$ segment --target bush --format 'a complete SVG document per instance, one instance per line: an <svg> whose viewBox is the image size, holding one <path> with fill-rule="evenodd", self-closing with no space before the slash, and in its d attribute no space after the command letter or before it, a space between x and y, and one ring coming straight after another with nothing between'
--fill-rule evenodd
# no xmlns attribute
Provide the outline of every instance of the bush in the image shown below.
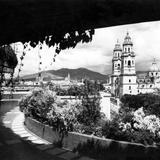
<svg viewBox="0 0 160 160"><path fill-rule="evenodd" d="M102 115L100 111L101 111L100 104L100 98L96 96L92 97L92 98L87 96L83 98L82 101L82 109L79 115L78 116L78 122L87 126L97 125L96 124L98 123L99 119L101 119L102 116L100 115Z"/></svg>
<svg viewBox="0 0 160 160"><path fill-rule="evenodd" d="M133 131L132 136L131 138L133 142L137 143L141 143L145 145L153 145L155 141L155 137L153 133L152 133L148 130L140 130L136 131Z"/></svg>
<svg viewBox="0 0 160 160"><path fill-rule="evenodd" d="M151 145L155 143L159 143L160 141L160 118L159 118L154 115L148 115L144 112L143 108L139 108L139 109L133 112L122 112L123 110L122 108L121 113L117 114L113 120L111 121L106 122L102 129L102 135L106 137L106 138L110 138L116 140L133 142L137 143L141 143L145 145ZM127 110L128 109L124 110L127 111Z"/></svg>
<svg viewBox="0 0 160 160"><path fill-rule="evenodd" d="M126 95L122 96L121 100L122 104L121 107L125 109L126 108L128 108L132 110L136 110L140 108L140 107L144 107L146 113L150 114L154 114L158 116L160 116L160 95L150 94L140 94L138 95Z"/></svg>
<svg viewBox="0 0 160 160"><path fill-rule="evenodd" d="M32 94L28 95L27 96L22 98L20 102L19 101L20 110L24 112L25 116L28 116L33 118L45 124L52 126L59 131L60 134L65 132L65 134L69 131L77 131L83 133L92 134L102 136L101 127L98 126L105 121L103 120L104 116L100 111L101 110L100 105L100 97L96 96L88 97L90 96L83 97L82 101L77 101L73 103L67 101L63 101L63 102L59 100L58 99L54 93L48 90L37 89L32 92Z"/></svg>
<svg viewBox="0 0 160 160"><path fill-rule="evenodd" d="M64 136L65 133L66 135L68 131L72 131L73 129L74 124L77 122L77 118L79 104L70 104L66 101L67 102L59 102L57 98L53 92L47 90L37 89L39 90L34 90L31 94L27 96L22 98L20 102L19 101L20 110L24 112L25 116L28 116L33 118L45 124L47 124L51 126L58 131L60 135Z"/></svg>
<svg viewBox="0 0 160 160"><path fill-rule="evenodd" d="M53 103L54 103L56 98L52 93L52 92L47 91L41 89L37 89L33 91L32 94L22 98L22 99L19 103L20 110L23 111L26 116L29 116L34 118L41 122L46 123L47 119L47 114L53 107Z"/></svg>

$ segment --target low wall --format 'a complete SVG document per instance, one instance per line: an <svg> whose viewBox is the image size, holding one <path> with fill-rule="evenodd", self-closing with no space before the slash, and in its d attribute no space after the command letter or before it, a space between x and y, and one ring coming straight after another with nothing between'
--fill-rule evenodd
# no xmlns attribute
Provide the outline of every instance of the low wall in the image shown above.
<svg viewBox="0 0 160 160"><path fill-rule="evenodd" d="M24 93L17 92L13 92L13 94L7 93L2 94L2 99L19 99L23 96L24 96L30 92L22 92Z"/></svg>
<svg viewBox="0 0 160 160"><path fill-rule="evenodd" d="M159 147L148 146L148 147L141 144L125 142L121 141L117 141L110 139L101 138L94 136L77 133L73 132L69 132L68 135L63 138L63 147L72 150L78 147L79 144L85 148L88 144L87 141L90 140L94 140L94 141L99 143L101 147L101 149L99 148L98 147L99 151L103 150L105 155L108 157L118 159L121 157L123 160L127 160L131 159L133 160L142 159L159 159L160 157L160 151ZM31 118L27 117L25 119L25 124L28 129L35 134L48 141L52 143L56 142L60 139L59 135L53 128L43 124ZM92 148L86 147L90 149Z"/></svg>

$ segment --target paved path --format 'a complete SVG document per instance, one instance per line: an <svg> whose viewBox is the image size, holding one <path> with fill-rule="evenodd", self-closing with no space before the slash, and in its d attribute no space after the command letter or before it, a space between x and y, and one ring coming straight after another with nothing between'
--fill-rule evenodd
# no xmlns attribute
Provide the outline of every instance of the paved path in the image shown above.
<svg viewBox="0 0 160 160"><path fill-rule="evenodd" d="M25 128L23 124L24 120L24 115L20 112L18 107L16 107L16 101L8 101L10 102L3 101L0 107L0 160L52 160L91 160L90 158L86 157L81 157L74 153L67 150L58 148L53 146L53 145L30 132Z"/></svg>

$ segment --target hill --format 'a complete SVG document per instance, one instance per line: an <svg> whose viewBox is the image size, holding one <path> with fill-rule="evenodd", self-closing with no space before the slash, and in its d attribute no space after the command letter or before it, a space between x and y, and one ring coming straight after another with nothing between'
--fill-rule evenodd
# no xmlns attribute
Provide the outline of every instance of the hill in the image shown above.
<svg viewBox="0 0 160 160"><path fill-rule="evenodd" d="M71 78L72 79L76 80L74 79L80 80L85 78L89 78L91 80L105 80L109 77L106 75L104 75L100 73L89 70L85 68L72 69L64 68L63 69L55 70L49 70L48 72L61 77L66 77L69 73Z"/></svg>
<svg viewBox="0 0 160 160"><path fill-rule="evenodd" d="M55 79L59 80L57 79L64 79L64 77L59 77L61 76L54 75L50 73L49 74L46 70L46 72L42 72L41 74L42 78L43 76L45 80ZM38 78L38 73L36 73L34 74L26 75L21 77L22 79L27 80L32 80L30 81L34 80L32 81L36 80L37 76Z"/></svg>
<svg viewBox="0 0 160 160"><path fill-rule="evenodd" d="M80 80L86 78L90 79L91 80L98 80L105 81L109 78L108 77L107 75L104 75L100 73L89 70L85 68L71 69L65 68L61 68L63 69L55 70L50 70L43 72L42 71L42 76L46 77L50 77L52 79L62 79L68 76L68 74L70 74L70 78L73 80ZM38 73L34 73L36 74L26 75L20 78L22 78L26 80L31 80L35 79L38 75Z"/></svg>

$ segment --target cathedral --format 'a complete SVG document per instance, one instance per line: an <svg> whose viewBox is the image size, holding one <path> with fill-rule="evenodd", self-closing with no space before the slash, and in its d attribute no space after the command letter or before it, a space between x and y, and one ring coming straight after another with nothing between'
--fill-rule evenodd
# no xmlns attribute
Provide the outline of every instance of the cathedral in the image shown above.
<svg viewBox="0 0 160 160"><path fill-rule="evenodd" d="M114 96L119 97L120 97L125 94L134 94L132 95L147 93L153 93L158 88L160 88L160 71L157 64L155 60L154 60L150 69L147 73L137 74L136 73L135 64L136 66L135 59L136 55L133 49L133 44L130 36L128 32L127 33L123 41L122 48L118 40L113 51L112 66L111 85L111 92Z"/></svg>

